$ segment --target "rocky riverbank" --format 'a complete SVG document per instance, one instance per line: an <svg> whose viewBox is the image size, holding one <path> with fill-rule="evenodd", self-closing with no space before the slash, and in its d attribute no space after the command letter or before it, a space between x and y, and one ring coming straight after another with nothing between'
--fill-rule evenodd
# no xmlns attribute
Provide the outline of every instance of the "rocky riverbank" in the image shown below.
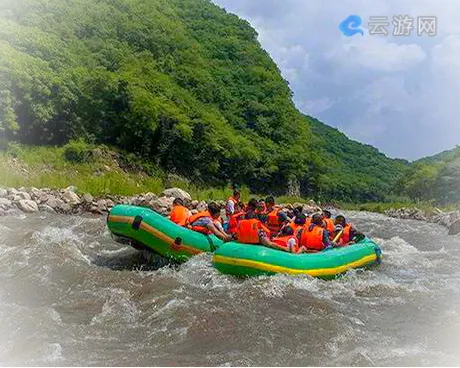
<svg viewBox="0 0 460 368"><path fill-rule="evenodd" d="M147 207L152 209L161 214L167 216L172 208L172 204L175 198L180 198L184 200L193 213L200 211L205 210L207 205L207 201L192 200L190 194L179 188L173 188L167 189L159 195L152 193L140 194L132 197L109 195L102 197L96 198L89 194L80 195L76 193L76 188L70 187L60 190L29 188L22 187L18 189L12 188L0 188L0 216L15 214L22 212L28 213L43 212L66 214L78 214L89 213L102 215L107 214L115 204L124 204ZM321 209L312 200L307 204L296 203L282 205L285 209L289 210L302 205L304 213L312 213ZM223 207L226 203L223 201L215 201Z"/></svg>
<svg viewBox="0 0 460 368"><path fill-rule="evenodd" d="M435 209L434 213L428 213L415 207L416 208L410 208L390 209L384 212L387 216L395 218L406 219L411 219L425 221L438 224L447 227L449 230L448 235L455 235L460 233L460 210L445 212L438 209Z"/></svg>
<svg viewBox="0 0 460 368"><path fill-rule="evenodd" d="M0 216L11 215L22 213L46 212L64 214L80 214L89 213L97 215L107 214L115 204L124 204L147 207L167 217L172 207L172 204L175 198L183 198L193 213L206 209L207 201L192 200L190 194L179 188L168 188L159 195L152 193L147 193L129 197L125 196L108 195L103 197L94 197L88 193L82 195L76 194L76 188L70 187L60 190L29 188L0 188ZM460 210L449 212L443 212L438 210L433 215L416 208L402 208L400 209L392 209L385 211L385 215L396 218L420 220L439 224L448 227L450 236L460 233ZM321 209L311 200L308 204L295 203L282 205L287 211L302 205L304 213L311 214ZM215 201L224 207L225 201Z"/></svg>

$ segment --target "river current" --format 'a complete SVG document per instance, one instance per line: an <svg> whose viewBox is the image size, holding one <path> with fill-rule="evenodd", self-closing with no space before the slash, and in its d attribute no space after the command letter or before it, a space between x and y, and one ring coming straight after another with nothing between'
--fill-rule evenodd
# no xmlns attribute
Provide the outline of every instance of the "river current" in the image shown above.
<svg viewBox="0 0 460 368"><path fill-rule="evenodd" d="M381 245L384 256L382 266L366 271L354 271L337 280L325 281L305 276L280 275L242 280L221 274L212 267L210 255L200 255L181 265L156 269L142 264L140 252L111 240L103 217L86 217L39 214L0 218L0 365L62 366L85 365L111 366L178 365L222 366L283 365L293 366L454 365L460 365L460 237L448 237L444 227L417 221L392 219L382 215L350 211L349 216L354 224Z"/></svg>

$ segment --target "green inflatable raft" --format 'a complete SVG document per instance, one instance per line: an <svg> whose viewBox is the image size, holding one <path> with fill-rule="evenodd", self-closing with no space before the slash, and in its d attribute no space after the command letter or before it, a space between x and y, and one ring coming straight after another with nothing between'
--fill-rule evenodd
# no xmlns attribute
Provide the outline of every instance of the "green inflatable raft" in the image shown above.
<svg viewBox="0 0 460 368"><path fill-rule="evenodd" d="M303 274L328 279L334 278L352 268L367 268L381 263L381 249L376 243L366 237L358 243L344 247L336 248L317 253L293 254L257 245L247 245L235 242L226 243L215 252L213 258L213 264L222 273L239 276L248 276L271 275L278 273L295 274Z"/></svg>
<svg viewBox="0 0 460 368"><path fill-rule="evenodd" d="M341 248L336 248L318 253L300 254L293 254L257 245L250 245L233 242L224 243L213 235L205 235L177 225L161 215L147 208L127 205L116 205L110 212L107 219L108 228L118 241L125 243L129 243L138 249L148 249L177 262L184 262L194 255L204 252L214 252L213 261L214 266L222 273L239 276L248 276L269 275L278 273L297 274L304 274L324 278L333 278L352 268L364 268L381 263L381 250L375 242L367 238L356 244Z"/></svg>
<svg viewBox="0 0 460 368"><path fill-rule="evenodd" d="M184 262L194 255L204 252L212 252L224 243L219 239L213 235L204 235L175 224L168 219L148 208L125 205L118 205L113 207L108 216L107 221L108 228L118 241L125 243L129 243L138 249L146 248L151 250L177 262Z"/></svg>

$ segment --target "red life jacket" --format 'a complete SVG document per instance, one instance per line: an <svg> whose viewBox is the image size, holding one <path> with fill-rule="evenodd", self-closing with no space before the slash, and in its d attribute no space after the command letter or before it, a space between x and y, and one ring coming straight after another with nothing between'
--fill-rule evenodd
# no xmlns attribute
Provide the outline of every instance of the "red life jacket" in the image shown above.
<svg viewBox="0 0 460 368"><path fill-rule="evenodd" d="M244 218L244 214L246 214L242 211L239 212L235 214L230 217L229 224L227 232L228 234L232 234L236 233L237 227L239 222Z"/></svg>
<svg viewBox="0 0 460 368"><path fill-rule="evenodd" d="M287 250L289 250L288 247L288 242L292 239L296 240L295 241L295 244L292 250L290 250L296 253L298 249L298 242L297 238L293 235L287 235L289 236L284 236L276 237L272 239L273 242L279 245Z"/></svg>
<svg viewBox="0 0 460 368"><path fill-rule="evenodd" d="M300 245L305 247L308 249L317 250L319 251L324 249L325 245L323 242L323 238L324 228L316 224L309 232L311 226L304 226L302 230L300 241Z"/></svg>
<svg viewBox="0 0 460 368"><path fill-rule="evenodd" d="M335 225L333 220L329 218L324 218L325 228L327 229L329 233L329 236L332 240L334 236L334 233Z"/></svg>
<svg viewBox="0 0 460 368"><path fill-rule="evenodd" d="M170 215L170 220L175 223L181 226L185 226L188 218L190 214L188 208L180 205L174 205L172 209Z"/></svg>
<svg viewBox="0 0 460 368"><path fill-rule="evenodd" d="M339 239L338 243L340 246L344 246L348 244L350 241L350 233L352 226L351 224L346 224L344 228L343 229L343 233L340 239Z"/></svg>
<svg viewBox="0 0 460 368"><path fill-rule="evenodd" d="M209 234L213 233L206 227L202 226L194 226L193 224L201 218L206 217L207 217L211 218L214 223L214 221L209 211L203 211L191 216L190 216L187 222L192 230L205 234Z"/></svg>
<svg viewBox="0 0 460 368"><path fill-rule="evenodd" d="M241 243L250 244L260 244L259 234L259 230L264 230L269 237L270 232L262 223L259 219L244 219L238 222L236 233L237 241Z"/></svg>
<svg viewBox="0 0 460 368"><path fill-rule="evenodd" d="M276 208L267 214L267 226L270 231L274 233L278 233L281 230L282 224L279 219L278 215L281 210L278 208Z"/></svg>

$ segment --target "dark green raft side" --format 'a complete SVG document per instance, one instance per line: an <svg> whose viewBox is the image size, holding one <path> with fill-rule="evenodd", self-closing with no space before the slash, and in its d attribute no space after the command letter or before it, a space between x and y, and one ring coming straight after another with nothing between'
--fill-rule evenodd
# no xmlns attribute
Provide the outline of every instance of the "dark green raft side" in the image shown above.
<svg viewBox="0 0 460 368"><path fill-rule="evenodd" d="M247 245L235 242L226 243L215 252L213 258L213 264L222 273L240 276L249 276L272 275L277 273L296 274L303 274L328 279L334 278L352 268L366 268L381 263L381 248L373 241L367 238L360 242L346 247L338 248L316 253L293 254L257 245Z"/></svg>
<svg viewBox="0 0 460 368"><path fill-rule="evenodd" d="M164 256L178 262L183 262L187 260L192 256L204 252L212 252L224 243L213 235L207 236L177 225L161 215L147 208L127 205L116 205L110 212L107 219L107 224L110 231L119 240L123 240L127 239L133 241L134 245L141 244L147 248Z"/></svg>

